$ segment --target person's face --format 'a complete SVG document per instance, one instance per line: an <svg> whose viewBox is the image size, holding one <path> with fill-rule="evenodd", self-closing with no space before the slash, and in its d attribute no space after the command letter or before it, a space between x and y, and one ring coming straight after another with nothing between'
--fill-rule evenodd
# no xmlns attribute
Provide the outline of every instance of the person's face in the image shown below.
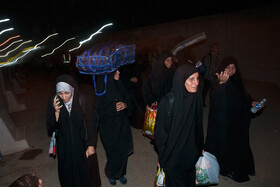
<svg viewBox="0 0 280 187"><path fill-rule="evenodd" d="M117 70L114 75L114 79L116 80L119 80L120 73L119 70Z"/></svg>
<svg viewBox="0 0 280 187"><path fill-rule="evenodd" d="M218 54L219 50L219 46L217 45L213 45L211 49L211 50L214 54Z"/></svg>
<svg viewBox="0 0 280 187"><path fill-rule="evenodd" d="M172 62L172 57L169 57L165 59L164 63L165 65L168 69L171 68L173 61Z"/></svg>
<svg viewBox="0 0 280 187"><path fill-rule="evenodd" d="M199 73L197 72L193 74L185 81L185 86L186 90L190 93L196 93L197 91L197 90L199 83Z"/></svg>
<svg viewBox="0 0 280 187"><path fill-rule="evenodd" d="M224 72L228 74L230 76L234 75L236 72L236 68L234 64L231 64L226 67Z"/></svg>
<svg viewBox="0 0 280 187"><path fill-rule="evenodd" d="M62 92L58 92L58 94L62 100L66 103L69 102L72 96L73 95L69 92L61 91Z"/></svg>

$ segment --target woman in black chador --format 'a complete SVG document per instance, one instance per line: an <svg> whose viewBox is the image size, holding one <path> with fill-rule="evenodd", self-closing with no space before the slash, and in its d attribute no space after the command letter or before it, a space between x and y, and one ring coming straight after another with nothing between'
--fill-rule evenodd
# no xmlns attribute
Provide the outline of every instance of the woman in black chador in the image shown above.
<svg viewBox="0 0 280 187"><path fill-rule="evenodd" d="M171 90L173 77L174 77L173 62L173 57L172 53L168 52L162 52L158 60L158 62L152 72L149 76L145 82L143 86L143 97L145 105L152 106L157 106L163 96L164 97Z"/></svg>
<svg viewBox="0 0 280 187"><path fill-rule="evenodd" d="M198 69L190 64L183 64L176 70L171 91L160 102L157 115L155 127L155 144L158 151L159 164L165 173L166 179L166 187L184 187L195 186L195 165L200 155L201 155L204 141L202 119L203 107L201 94L198 87L199 83L199 76ZM173 104L171 103L172 98L174 99ZM170 104L172 104L172 107L170 111Z"/></svg>
<svg viewBox="0 0 280 187"><path fill-rule="evenodd" d="M222 62L218 72L216 74L217 78L212 84L212 88L210 94L210 110L209 114L207 136L205 146L205 150L215 155L220 165L220 174L231 178L238 182L245 182L250 180L249 175L254 175L255 172L254 167L254 162L253 157L249 143L249 130L251 114L250 109L256 102L253 101L246 92L241 79L237 61L232 57L226 57Z"/></svg>
<svg viewBox="0 0 280 187"><path fill-rule="evenodd" d="M91 117L85 119L83 112L83 107L80 103L84 103L80 98L78 86L75 80L70 75L60 75L56 81L56 96L50 100L47 112L47 127L49 131L56 132L57 145L58 167L59 180L62 187L101 187L97 157L96 153L95 153L96 137L97 128ZM87 109L86 116L94 116L93 109Z"/></svg>
<svg viewBox="0 0 280 187"><path fill-rule="evenodd" d="M127 162L128 157L133 151L133 143L132 136L129 119L129 115L131 111L131 104L129 96L119 77L121 72L117 71L108 75L106 90L105 94L101 96L97 96L97 110L99 114L99 131L100 135L106 154L107 158L107 162L105 168L105 173L109 180L110 184L115 185L117 179L124 185L127 181L126 176ZM97 81L97 92L100 93L104 91L105 86L105 82L103 77L99 77Z"/></svg>

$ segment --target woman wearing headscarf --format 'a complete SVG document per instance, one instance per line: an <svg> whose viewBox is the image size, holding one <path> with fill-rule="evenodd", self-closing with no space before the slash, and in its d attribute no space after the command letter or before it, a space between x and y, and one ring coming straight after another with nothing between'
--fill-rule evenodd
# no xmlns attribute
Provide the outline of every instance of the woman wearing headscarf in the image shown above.
<svg viewBox="0 0 280 187"><path fill-rule="evenodd" d="M224 58L216 75L217 77L212 84L212 88L210 94L210 109L208 123L207 136L205 146L205 150L215 155L216 156L220 166L220 175L227 176L238 182L245 182L250 180L249 175L253 175L255 174L253 155L249 143L249 130L251 114L250 109L255 103L246 92L240 76L239 68L236 59L231 57Z"/></svg>
<svg viewBox="0 0 280 187"><path fill-rule="evenodd" d="M95 151L97 127L91 117L94 114L92 109L88 108L86 116L90 116L87 118L84 117L83 108L81 104L80 96L77 83L71 76L65 74L58 77L56 81L56 96L49 101L47 112L47 127L49 131L56 132L57 147L58 167L59 180L62 187L100 187L101 183L99 174L98 161Z"/></svg>
<svg viewBox="0 0 280 187"><path fill-rule="evenodd" d="M101 96L97 96L97 110L99 114L99 131L102 142L106 153L107 161L105 168L105 173L111 185L116 185L116 180L118 180L123 184L127 184L126 173L128 156L133 153L133 143L131 129L129 119L129 115L131 115L131 104L129 96L127 92L120 79L120 73L118 70L108 75L107 80L107 87L106 82L103 77L99 77L97 81L97 92L100 93L106 89L106 93Z"/></svg>
<svg viewBox="0 0 280 187"><path fill-rule="evenodd" d="M149 76L145 82L143 86L143 97L145 105L152 106L156 106L160 101L162 97L163 97L171 90L173 77L174 77L173 62L173 57L172 53L168 52L162 52L159 57L158 62L152 72Z"/></svg>
<svg viewBox="0 0 280 187"><path fill-rule="evenodd" d="M199 76L198 69L190 64L183 64L176 70L171 91L171 92L160 101L155 126L155 143L158 153L159 164L165 173L166 179L166 187L178 187L195 186L195 165L202 152L204 139L202 121L203 112L202 97L198 86L199 84ZM170 98L173 98L174 100L170 111Z"/></svg>

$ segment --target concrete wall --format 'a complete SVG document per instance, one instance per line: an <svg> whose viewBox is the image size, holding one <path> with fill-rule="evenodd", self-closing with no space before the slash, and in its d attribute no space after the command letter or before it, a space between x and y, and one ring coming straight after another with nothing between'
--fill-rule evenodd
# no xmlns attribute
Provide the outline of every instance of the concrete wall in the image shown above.
<svg viewBox="0 0 280 187"><path fill-rule="evenodd" d="M220 60L226 56L232 56L236 58L239 64L243 78L249 80L254 80L264 82L276 83L279 84L280 80L280 7L280 3L277 4L252 10L249 10L217 15L197 18L162 24L139 28L106 35L106 40L135 41L137 48L137 53L143 53L144 49L149 49L158 43L160 50L170 50L178 41L202 32L206 34L207 39L203 42L192 46L188 49L182 51L182 53L189 53L185 55L192 60L198 61L209 51L211 43L216 42L220 44Z"/></svg>

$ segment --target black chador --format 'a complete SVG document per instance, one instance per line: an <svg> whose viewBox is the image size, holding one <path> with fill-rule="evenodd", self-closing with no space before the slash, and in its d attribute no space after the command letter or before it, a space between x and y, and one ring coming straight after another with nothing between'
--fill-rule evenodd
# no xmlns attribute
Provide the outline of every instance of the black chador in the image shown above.
<svg viewBox="0 0 280 187"><path fill-rule="evenodd" d="M100 135L106 154L107 158L107 162L105 168L105 173L107 177L117 180L118 179L126 174L127 162L128 156L133 153L133 143L131 129L129 119L129 115L131 111L131 104L129 96L125 88L120 80L114 80L114 73L111 73L108 77L107 82L106 93L101 96L96 96L97 100L97 110L99 114L99 131ZM97 92L100 93L104 91L105 86L104 77L99 77L97 81ZM127 107L126 109L117 112L116 107L116 102L122 102L126 103Z"/></svg>
<svg viewBox="0 0 280 187"><path fill-rule="evenodd" d="M168 95L172 94L174 97L174 103L173 103L170 115L168 115L170 103L167 96L162 99L159 105L155 127L155 142L158 152L159 162L166 175L166 185L169 187L178 187L195 186L195 165L201 153L204 140L203 132L202 119L203 107L201 94L199 90L194 93L189 93L184 85L186 80L192 75L199 71L195 67L189 64L182 64L177 70L174 77L172 89Z"/></svg>
<svg viewBox="0 0 280 187"><path fill-rule="evenodd" d="M84 115L89 116L94 116L93 109L87 109L87 113L83 113L83 108L80 101L80 96L77 83L70 75L62 75L57 78L56 83L64 82L70 85L75 91L72 93L71 106L66 108L67 103L61 102L63 106L60 110L58 121L56 122L55 112L53 104L54 100L54 95L50 100L47 112L47 127L49 131L56 131L57 148L58 168L59 180L62 187L101 187L101 182L99 172L97 157L96 153L86 158L86 151L88 146L95 146L96 142L96 136L97 128L91 117L85 119Z"/></svg>

